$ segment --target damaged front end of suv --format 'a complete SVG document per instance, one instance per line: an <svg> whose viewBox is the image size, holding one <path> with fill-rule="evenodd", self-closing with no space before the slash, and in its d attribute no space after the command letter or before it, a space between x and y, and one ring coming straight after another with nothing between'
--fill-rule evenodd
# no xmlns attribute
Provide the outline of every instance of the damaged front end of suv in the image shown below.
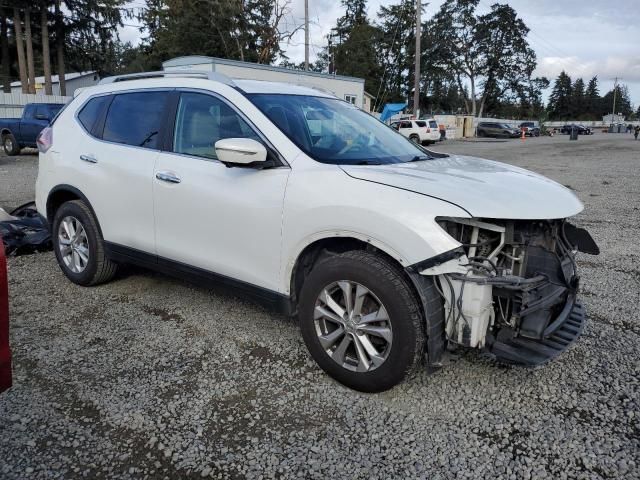
<svg viewBox="0 0 640 480"><path fill-rule="evenodd" d="M576 227L564 219L554 220L504 220L442 217L437 219L438 223L449 235L460 243L460 247L442 256L420 270L421 275L435 277L435 284L444 300L444 322L442 334L448 342L467 347L484 349L503 362L532 366L544 364L566 350L581 334L585 324L585 311L577 297L579 281L575 260L576 251L597 255L600 251L587 231ZM432 358L430 363L437 363L437 359Z"/></svg>

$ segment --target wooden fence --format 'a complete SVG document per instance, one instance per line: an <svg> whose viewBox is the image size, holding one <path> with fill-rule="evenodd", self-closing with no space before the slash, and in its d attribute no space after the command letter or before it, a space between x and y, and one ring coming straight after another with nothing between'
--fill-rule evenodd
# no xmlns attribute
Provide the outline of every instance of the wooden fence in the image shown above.
<svg viewBox="0 0 640 480"><path fill-rule="evenodd" d="M66 103L73 98L69 96L49 95L34 94L12 93L0 93L0 118L16 118L21 117L24 106L28 103Z"/></svg>

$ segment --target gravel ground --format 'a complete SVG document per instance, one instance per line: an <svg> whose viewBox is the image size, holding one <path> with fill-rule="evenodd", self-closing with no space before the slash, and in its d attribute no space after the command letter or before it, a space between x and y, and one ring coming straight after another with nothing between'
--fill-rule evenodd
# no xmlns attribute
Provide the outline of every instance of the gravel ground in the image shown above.
<svg viewBox="0 0 640 480"><path fill-rule="evenodd" d="M495 158L538 171L572 188L587 206L576 222L589 229L604 253L597 257L582 255L577 259L583 276L583 298L591 318L582 339L556 361L540 369L505 368L471 351L432 376L423 373L385 394L367 395L345 389L322 373L308 356L295 322L235 298L141 270L129 269L108 285L83 289L65 280L51 252L9 259L15 387L0 395L0 478L417 478L434 479L473 478L537 479L548 478L640 478L640 317L638 306L640 299L640 144L626 135L597 135L574 142L562 137L506 141L453 142L437 146L438 150ZM36 156L0 157L0 206L15 205L32 198Z"/></svg>

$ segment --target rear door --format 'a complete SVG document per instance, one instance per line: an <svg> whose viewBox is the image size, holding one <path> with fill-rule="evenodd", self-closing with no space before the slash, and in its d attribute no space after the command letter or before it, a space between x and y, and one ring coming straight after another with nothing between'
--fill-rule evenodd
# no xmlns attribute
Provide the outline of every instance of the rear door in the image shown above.
<svg viewBox="0 0 640 480"><path fill-rule="evenodd" d="M86 108L89 113L86 118L91 119L91 110L101 110L100 118L96 123L90 122L85 127L87 134L77 141L78 146L73 160L77 165L79 188L88 198L98 218L104 238L112 247L125 246L155 255L152 181L155 163L159 153L161 132L166 114L170 90L141 90L132 92L114 93L101 104L86 103L77 116L81 124Z"/></svg>
<svg viewBox="0 0 640 480"><path fill-rule="evenodd" d="M290 169L286 166L261 170L249 168L229 167L218 161L214 146L216 141L226 138L251 138L265 144L271 156L274 152L263 137L236 108L220 96L201 92L180 92L176 99L172 141L158 158L153 181L157 250L161 262L165 259L219 274L274 291L278 290L280 261L282 213L285 188Z"/></svg>

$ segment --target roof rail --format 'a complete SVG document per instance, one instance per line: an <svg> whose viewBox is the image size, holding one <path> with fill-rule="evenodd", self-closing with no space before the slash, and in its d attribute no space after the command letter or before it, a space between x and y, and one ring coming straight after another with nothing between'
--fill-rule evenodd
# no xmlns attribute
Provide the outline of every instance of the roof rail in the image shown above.
<svg viewBox="0 0 640 480"><path fill-rule="evenodd" d="M192 70L182 69L184 70L159 71L143 72L106 77L100 80L99 85L131 80L150 78L155 78L172 76L181 77L194 77L205 78L213 81L217 81L224 84L235 87L236 85L230 77L216 72Z"/></svg>

